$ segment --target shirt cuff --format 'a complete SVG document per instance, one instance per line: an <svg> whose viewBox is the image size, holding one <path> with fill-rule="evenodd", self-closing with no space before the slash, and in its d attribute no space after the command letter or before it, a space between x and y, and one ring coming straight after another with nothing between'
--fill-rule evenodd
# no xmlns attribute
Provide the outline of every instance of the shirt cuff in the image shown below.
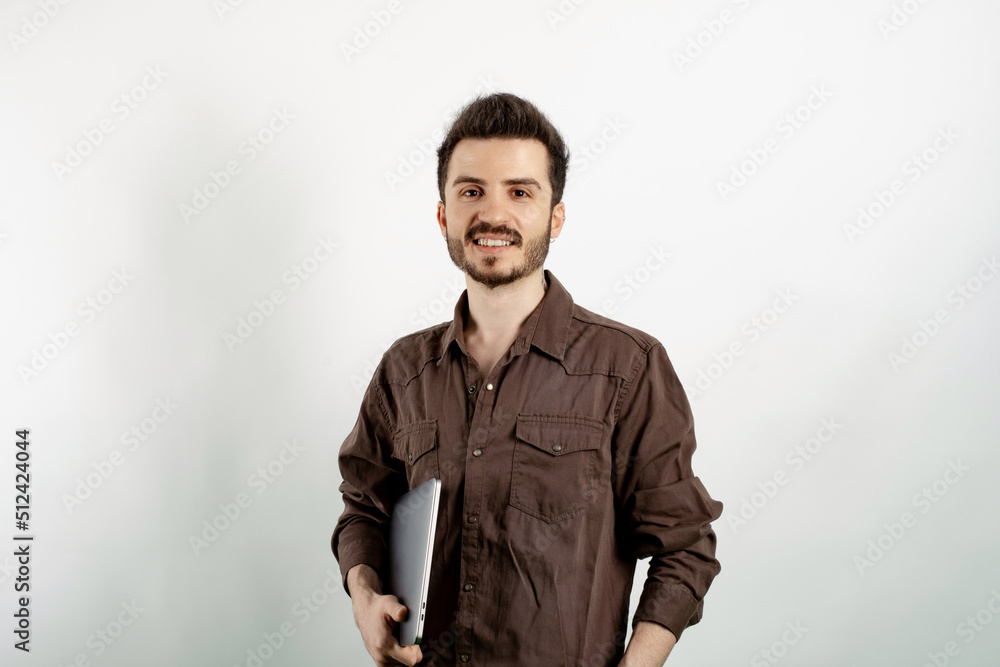
<svg viewBox="0 0 1000 667"><path fill-rule="evenodd" d="M648 621L655 622L667 628L679 640L684 629L700 621L702 610L702 603L694 598L686 587L678 585L654 585L644 587L632 623L633 630L638 621Z"/></svg>
<svg viewBox="0 0 1000 667"><path fill-rule="evenodd" d="M373 568L378 575L384 587L387 579L387 557L384 543L370 539L366 540L352 540L345 535L343 539L338 542L339 552L335 552L341 571L343 587L350 597L350 593L347 582L347 576L350 569L359 564L366 564Z"/></svg>

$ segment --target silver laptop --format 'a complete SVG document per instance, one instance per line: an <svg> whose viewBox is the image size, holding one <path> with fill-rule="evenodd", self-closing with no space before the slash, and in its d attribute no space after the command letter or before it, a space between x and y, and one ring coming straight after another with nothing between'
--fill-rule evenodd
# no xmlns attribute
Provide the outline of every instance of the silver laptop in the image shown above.
<svg viewBox="0 0 1000 667"><path fill-rule="evenodd" d="M408 610L407 618L398 625L398 637L400 645L420 644L422 638L441 486L441 480L434 478L401 495L392 511L389 540L390 562L389 590Z"/></svg>

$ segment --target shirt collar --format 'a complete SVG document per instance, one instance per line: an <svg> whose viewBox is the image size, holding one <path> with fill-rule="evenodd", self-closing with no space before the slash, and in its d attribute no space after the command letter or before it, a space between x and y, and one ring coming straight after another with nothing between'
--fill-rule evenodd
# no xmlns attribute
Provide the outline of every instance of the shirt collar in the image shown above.
<svg viewBox="0 0 1000 667"><path fill-rule="evenodd" d="M571 295L548 269L543 270L548 287L540 302L522 326L521 330L512 347L513 356L524 353L532 345L561 361L567 348L569 331L573 310L573 301ZM442 339L438 364L445 358L452 342L456 343L463 353L468 354L464 338L464 323L468 306L468 291L464 290L455 306L453 319Z"/></svg>

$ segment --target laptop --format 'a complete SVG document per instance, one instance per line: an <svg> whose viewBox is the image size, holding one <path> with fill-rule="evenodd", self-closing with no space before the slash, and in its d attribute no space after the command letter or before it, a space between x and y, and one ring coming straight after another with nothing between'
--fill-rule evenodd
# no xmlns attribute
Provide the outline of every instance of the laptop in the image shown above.
<svg viewBox="0 0 1000 667"><path fill-rule="evenodd" d="M441 480L436 478L427 481L402 495L393 507L389 535L390 569L388 590L409 610L406 619L398 625L398 638L400 645L419 644L423 637L423 630L441 486Z"/></svg>

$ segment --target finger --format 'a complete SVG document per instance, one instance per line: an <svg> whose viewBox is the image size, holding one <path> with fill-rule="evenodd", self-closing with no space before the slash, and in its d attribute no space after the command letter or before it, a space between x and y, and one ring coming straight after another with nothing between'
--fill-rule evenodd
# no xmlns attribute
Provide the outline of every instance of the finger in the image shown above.
<svg viewBox="0 0 1000 667"><path fill-rule="evenodd" d="M407 607L401 604L397 604L390 613L390 617L394 620L398 622L402 622L406 618L408 611Z"/></svg>
<svg viewBox="0 0 1000 667"><path fill-rule="evenodd" d="M415 645L401 646L396 642L394 646L389 649L386 654L389 657L398 661L402 664L412 667L421 661L423 656L419 646Z"/></svg>
<svg viewBox="0 0 1000 667"><path fill-rule="evenodd" d="M380 597L379 604L380 611L394 621L399 622L405 619L408 611L407 607L399 602L395 596L389 595Z"/></svg>
<svg viewBox="0 0 1000 667"><path fill-rule="evenodd" d="M378 598L376 602L376 608L379 612L384 614L394 620L402 620L398 618L401 607L405 612L406 608L394 595L383 595Z"/></svg>

